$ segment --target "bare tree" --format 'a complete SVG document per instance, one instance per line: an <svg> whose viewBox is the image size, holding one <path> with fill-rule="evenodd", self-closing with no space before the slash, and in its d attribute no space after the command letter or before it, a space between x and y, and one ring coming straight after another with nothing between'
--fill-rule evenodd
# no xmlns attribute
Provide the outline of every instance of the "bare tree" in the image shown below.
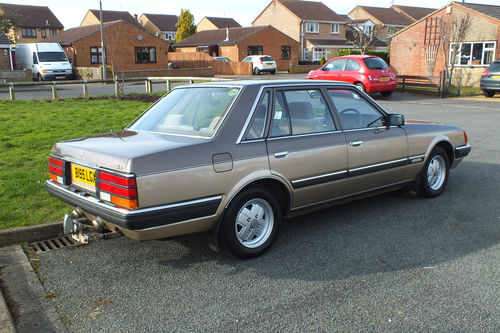
<svg viewBox="0 0 500 333"><path fill-rule="evenodd" d="M472 19L470 14L468 13L461 15L455 15L448 20L441 20L440 29L440 40L441 48L444 60L446 78L448 82L448 90L451 85L454 70L456 62L461 50L462 44L464 42L471 27Z"/></svg>
<svg viewBox="0 0 500 333"><path fill-rule="evenodd" d="M378 30L377 25L373 25L370 31L366 31L367 27L363 24L357 23L354 21L350 21L348 24L351 29L353 36L354 37L347 42L352 45L356 48L359 49L362 55L365 55L367 52L376 41L376 34Z"/></svg>

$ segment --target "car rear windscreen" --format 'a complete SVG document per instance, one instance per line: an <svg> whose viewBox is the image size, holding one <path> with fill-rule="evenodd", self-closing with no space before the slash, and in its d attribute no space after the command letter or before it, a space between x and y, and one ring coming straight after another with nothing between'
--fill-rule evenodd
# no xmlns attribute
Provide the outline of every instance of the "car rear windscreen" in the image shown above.
<svg viewBox="0 0 500 333"><path fill-rule="evenodd" d="M68 61L68 60L64 52L39 52L38 55L39 62L64 62Z"/></svg>
<svg viewBox="0 0 500 333"><path fill-rule="evenodd" d="M489 70L491 72L500 72L500 62L495 62L490 65Z"/></svg>
<svg viewBox="0 0 500 333"><path fill-rule="evenodd" d="M363 60L369 70L370 69L374 70L381 69L387 69L388 67L387 65L382 59L378 58L365 58Z"/></svg>
<svg viewBox="0 0 500 333"><path fill-rule="evenodd" d="M270 56L265 56L261 57L262 61L274 61L274 59Z"/></svg>

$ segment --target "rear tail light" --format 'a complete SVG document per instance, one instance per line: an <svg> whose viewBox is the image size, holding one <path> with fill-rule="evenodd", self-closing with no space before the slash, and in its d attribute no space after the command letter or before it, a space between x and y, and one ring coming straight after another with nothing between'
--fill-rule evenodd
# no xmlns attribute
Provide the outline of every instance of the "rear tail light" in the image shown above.
<svg viewBox="0 0 500 333"><path fill-rule="evenodd" d="M100 198L102 199L123 207L132 209L138 207L137 200L137 189L135 176L125 176L102 171L100 171L98 179L99 181L99 190Z"/></svg>
<svg viewBox="0 0 500 333"><path fill-rule="evenodd" d="M64 183L63 178L64 180L64 164L63 160L57 157L53 156L51 156L48 161L49 175L50 179L62 184Z"/></svg>
<svg viewBox="0 0 500 333"><path fill-rule="evenodd" d="M259 57L260 63L263 64L263 58L261 57Z"/></svg>
<svg viewBox="0 0 500 333"><path fill-rule="evenodd" d="M485 77L489 75L490 71L489 70L485 70L481 75L483 77Z"/></svg>

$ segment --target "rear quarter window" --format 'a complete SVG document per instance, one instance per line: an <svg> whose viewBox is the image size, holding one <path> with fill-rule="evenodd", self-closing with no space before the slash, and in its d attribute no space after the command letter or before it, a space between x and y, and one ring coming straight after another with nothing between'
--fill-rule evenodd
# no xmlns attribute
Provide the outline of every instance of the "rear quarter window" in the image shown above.
<svg viewBox="0 0 500 333"><path fill-rule="evenodd" d="M268 56L263 56L265 57L261 57L262 61L274 61L274 59L272 57Z"/></svg>
<svg viewBox="0 0 500 333"><path fill-rule="evenodd" d="M387 69L388 67L387 65L382 59L378 58L365 58L363 60L368 69L376 70L379 69Z"/></svg>

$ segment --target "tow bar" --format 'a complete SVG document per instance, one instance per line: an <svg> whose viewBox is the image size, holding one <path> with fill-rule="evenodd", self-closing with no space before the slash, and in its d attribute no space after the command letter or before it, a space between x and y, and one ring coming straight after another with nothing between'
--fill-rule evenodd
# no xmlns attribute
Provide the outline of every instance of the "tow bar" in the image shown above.
<svg viewBox="0 0 500 333"><path fill-rule="evenodd" d="M124 235L118 231L109 231L104 227L103 223L97 220L90 221L76 210L75 210L70 214L65 214L63 224L63 230L65 235L69 235L76 241L82 244L88 244L89 240L89 236L83 232L86 231L93 233L98 233L100 238L105 239L112 239L120 237Z"/></svg>

